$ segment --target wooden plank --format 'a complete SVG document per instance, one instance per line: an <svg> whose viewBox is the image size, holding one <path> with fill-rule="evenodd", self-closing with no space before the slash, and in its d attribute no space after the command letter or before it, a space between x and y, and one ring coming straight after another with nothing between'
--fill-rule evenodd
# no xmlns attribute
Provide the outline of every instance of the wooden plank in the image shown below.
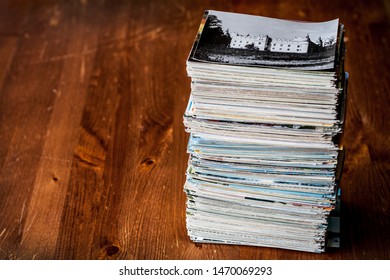
<svg viewBox="0 0 390 280"><path fill-rule="evenodd" d="M101 258L102 254L112 255L116 253L119 246L117 238L117 224L130 216L133 212L123 213L123 217L116 211L107 219L106 212L116 205L116 200L121 198L121 191L120 184L123 177L129 175L123 167L123 161L124 155L135 152L134 148L125 146L133 143L115 136L123 130L127 132L130 128L128 124L129 113L137 109L137 104L128 104L124 97L140 98L135 92L127 91L122 87L130 83L123 84L123 78L129 75L128 68L124 68L127 62L126 47L127 28L125 22L130 22L125 7L112 7L111 11L115 18L105 18L100 26L96 55L81 121L81 130L74 156L66 200L57 244L56 257L62 259L74 258L78 259ZM110 236L99 235L103 228L108 228ZM117 165L113 165L113 152L119 157ZM112 145L118 141L120 146L114 151ZM137 140L136 135L131 135L131 139ZM123 108L119 113L118 108ZM123 104L129 105L124 108Z"/></svg>
<svg viewBox="0 0 390 280"><path fill-rule="evenodd" d="M377 49L378 41L389 39L389 31L388 16L382 7L383 3L375 1L368 3L362 2L349 6L351 15L345 23L347 27L347 53L346 68L350 75L347 119L345 131L346 157L342 185L342 234L343 258L358 259L389 258L389 246L381 247L378 243L378 237L390 229L388 200L384 200L380 197L389 197L389 190L387 186L389 181L389 150L382 144L389 141L389 122L383 121L389 118L389 114L385 108L389 107L389 94L379 94L380 89L388 84L384 75L379 73L381 69L389 68L389 60L384 59L382 51ZM362 10L375 10L366 17L359 17ZM376 31L375 26L381 28ZM361 52L365 53L364 58Z"/></svg>
<svg viewBox="0 0 390 280"><path fill-rule="evenodd" d="M23 35L23 31L22 27L26 22L26 16L31 8L31 2L27 1L0 0L0 19L1 17L0 26L0 37L18 37Z"/></svg>
<svg viewBox="0 0 390 280"><path fill-rule="evenodd" d="M51 112L51 118L47 128L46 138L39 161L30 201L28 214L26 218L26 227L23 233L20 251L28 253L27 258L52 259L54 256L67 189L74 151L79 135L79 127L88 85L88 78L91 73L96 45L96 30L84 19L86 12L81 10L77 15L72 8L72 17L64 15L50 21L62 26L66 34L72 33L72 40L68 41L67 51L63 56L64 63L58 85L53 91L56 97L52 106L47 109ZM66 7L59 7L62 13L70 12Z"/></svg>
<svg viewBox="0 0 390 280"><path fill-rule="evenodd" d="M0 109L1 113L0 140L2 144L1 149L1 154L6 156L1 159L0 174L0 212L3 213L0 222L0 226L2 234L0 240L0 253L2 258L23 258L23 254L19 255L18 250L25 226L27 212L31 198L32 186L36 176L36 172L45 138L47 126L50 119L51 113L49 109L52 105L56 95L52 92L57 85L62 68L63 61L50 61L51 57L62 55L65 50L62 41L67 39L60 31L54 36L55 31L48 25L41 26L41 21L49 21L45 14L40 14L37 18L29 18L28 27L24 30L30 35L19 38L19 46L9 69L9 75L2 89Z"/></svg>
<svg viewBox="0 0 390 280"><path fill-rule="evenodd" d="M0 37L0 89L1 89L7 73L9 68L15 51L17 46L17 37Z"/></svg>

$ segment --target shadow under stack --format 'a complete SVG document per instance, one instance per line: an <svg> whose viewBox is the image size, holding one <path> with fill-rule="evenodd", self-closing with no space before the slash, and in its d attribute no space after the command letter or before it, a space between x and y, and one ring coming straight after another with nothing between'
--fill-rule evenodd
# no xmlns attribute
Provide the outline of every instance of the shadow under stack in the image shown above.
<svg viewBox="0 0 390 280"><path fill-rule="evenodd" d="M335 211L339 197L339 186L343 157L343 152L340 142L343 129L347 82L347 75L344 71L344 29L338 20L317 23L299 22L215 11L206 11L187 62L187 71L192 80L190 98L184 117L185 130L190 133L188 148L189 158L186 181L184 188L187 195L187 227L190 238L196 242L234 244L272 247L322 253L327 246L338 247L339 222Z"/></svg>

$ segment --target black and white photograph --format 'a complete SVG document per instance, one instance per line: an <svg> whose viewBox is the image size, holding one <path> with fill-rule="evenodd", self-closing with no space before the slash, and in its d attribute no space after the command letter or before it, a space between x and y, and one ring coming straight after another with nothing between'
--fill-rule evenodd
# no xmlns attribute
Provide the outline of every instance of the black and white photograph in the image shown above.
<svg viewBox="0 0 390 280"><path fill-rule="evenodd" d="M206 11L198 36L198 41L191 54L190 60L228 64L235 65L280 67L313 70L319 70L334 69L339 25L338 19L324 22L302 22L249 15L215 11Z"/></svg>

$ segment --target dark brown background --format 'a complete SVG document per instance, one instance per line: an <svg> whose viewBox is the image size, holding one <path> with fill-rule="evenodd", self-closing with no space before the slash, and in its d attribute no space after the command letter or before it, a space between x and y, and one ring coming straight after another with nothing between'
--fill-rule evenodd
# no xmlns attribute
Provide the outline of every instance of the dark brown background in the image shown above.
<svg viewBox="0 0 390 280"><path fill-rule="evenodd" d="M273 1L201 1L197 0L133 1L47 1L0 0L0 259L386 259L390 259L389 168L389 54L390 34L389 23L390 1ZM344 142L347 152L342 183L342 247L323 254L313 254L277 249L221 245L196 245L187 238L185 223L185 196L183 189L187 161L186 148L188 136L184 131L182 117L190 92L190 81L186 74L185 62L205 8L298 20L321 21L339 17L347 29L346 69L350 74L347 119Z"/></svg>

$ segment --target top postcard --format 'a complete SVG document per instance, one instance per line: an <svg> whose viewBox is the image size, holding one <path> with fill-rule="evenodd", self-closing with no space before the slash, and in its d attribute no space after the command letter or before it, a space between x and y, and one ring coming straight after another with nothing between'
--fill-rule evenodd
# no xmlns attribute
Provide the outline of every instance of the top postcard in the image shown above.
<svg viewBox="0 0 390 280"><path fill-rule="evenodd" d="M232 65L269 67L311 70L329 70L335 68L336 48L338 40L339 23L338 19L325 22L303 22L277 19L250 15L222 12L209 10L205 12L193 47L190 54L189 61L198 61Z"/></svg>

